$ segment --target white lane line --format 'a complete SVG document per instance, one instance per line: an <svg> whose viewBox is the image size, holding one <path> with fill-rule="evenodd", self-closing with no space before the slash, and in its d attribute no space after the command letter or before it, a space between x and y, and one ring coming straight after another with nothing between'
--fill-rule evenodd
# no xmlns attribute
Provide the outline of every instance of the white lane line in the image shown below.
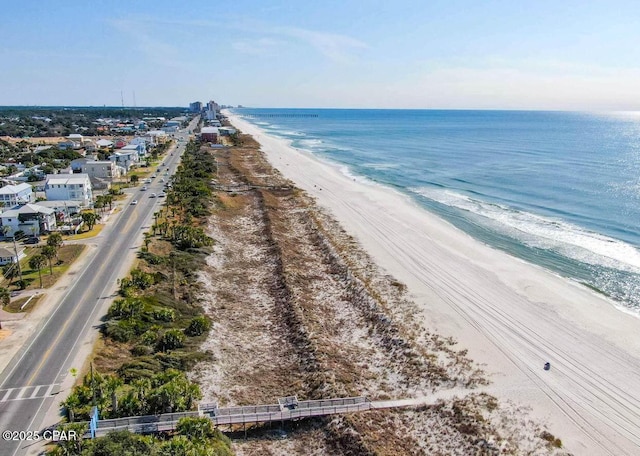
<svg viewBox="0 0 640 456"><path fill-rule="evenodd" d="M35 387L34 386L34 390L30 397L31 398L37 397L36 396L41 387L45 385L40 385Z"/></svg>
<svg viewBox="0 0 640 456"><path fill-rule="evenodd" d="M7 389L5 394L4 395L2 399L0 399L0 402L5 402L13 390L15 390L15 388L9 388L11 389Z"/></svg>

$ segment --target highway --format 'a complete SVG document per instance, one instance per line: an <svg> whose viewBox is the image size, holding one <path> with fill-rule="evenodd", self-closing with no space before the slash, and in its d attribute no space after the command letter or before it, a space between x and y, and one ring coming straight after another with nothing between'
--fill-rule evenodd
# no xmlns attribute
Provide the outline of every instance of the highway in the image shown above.
<svg viewBox="0 0 640 456"><path fill-rule="evenodd" d="M152 221L153 214L163 202L165 198L149 198L152 191L159 195L164 184L160 179L167 168L163 167L146 191L140 191L141 185L132 190L133 196L127 200L120 213L113 217L96 240L97 245L83 270L67 289L66 293L45 321L38 333L26 343L0 375L0 431L41 431L43 418L52 405L57 406L62 399L56 395L72 367L81 368L71 365L82 345L94 335L100 319L105 313L114 297L117 279L126 275L127 259L141 239L141 235ZM13 456L27 453L31 449L40 446L40 442L26 441L17 442L4 440L0 436L0 456ZM176 133L176 138L184 138L170 156L166 156L164 161L173 175L189 136L183 131ZM138 205L128 204L131 199L138 200ZM195 127L193 122L188 129Z"/></svg>

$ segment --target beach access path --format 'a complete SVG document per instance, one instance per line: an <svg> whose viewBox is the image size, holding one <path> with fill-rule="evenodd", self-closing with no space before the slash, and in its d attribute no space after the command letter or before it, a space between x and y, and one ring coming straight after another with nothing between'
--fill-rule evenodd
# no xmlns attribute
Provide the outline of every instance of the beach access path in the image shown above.
<svg viewBox="0 0 640 456"><path fill-rule="evenodd" d="M257 127L227 112L233 125L257 139L271 164L287 178L316 198L319 205L329 210L349 234L353 235L381 267L406 285L414 300L422 309L424 326L444 336L453 336L476 362L482 363L492 383L486 390L498 398L529 407L532 419L548 425L549 431L561 439L567 450L576 454L603 455L640 454L640 327L640 318L617 309L612 302L586 288L481 243L415 204L406 196L386 187L344 175L337 166L321 160L310 153L292 148L286 140L269 136ZM545 362L551 362L551 370L542 369Z"/></svg>

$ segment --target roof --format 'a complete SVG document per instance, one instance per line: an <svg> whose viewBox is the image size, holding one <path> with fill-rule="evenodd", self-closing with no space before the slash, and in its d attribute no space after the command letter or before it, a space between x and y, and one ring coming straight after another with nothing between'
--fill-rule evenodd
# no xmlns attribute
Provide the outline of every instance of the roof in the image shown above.
<svg viewBox="0 0 640 456"><path fill-rule="evenodd" d="M55 185L76 184L85 183L89 178L88 174L80 173L74 174L55 174L46 176L46 185Z"/></svg>
<svg viewBox="0 0 640 456"><path fill-rule="evenodd" d="M15 252L7 249L7 248L0 247L0 257L4 258L11 257L15 257Z"/></svg>
<svg viewBox="0 0 640 456"><path fill-rule="evenodd" d="M138 150L139 146L140 145L132 144L128 144L121 149L124 150Z"/></svg>
<svg viewBox="0 0 640 456"><path fill-rule="evenodd" d="M67 138L72 139L82 139L83 137L83 135L79 134L69 134L67 137Z"/></svg>
<svg viewBox="0 0 640 456"><path fill-rule="evenodd" d="M22 184L14 185L8 185L4 187L0 188L0 194L14 194L19 192L25 190L29 189L32 190L32 186L30 184L24 183L20 183Z"/></svg>
<svg viewBox="0 0 640 456"><path fill-rule="evenodd" d="M51 214L55 213L53 209L36 204L26 204L21 206L17 206L0 214L0 217L4 218L9 217L16 217L21 214L34 214L38 213Z"/></svg>
<svg viewBox="0 0 640 456"><path fill-rule="evenodd" d="M89 160L84 164L89 165L105 165L110 166L114 163L112 161L106 160L99 160L101 161L95 160Z"/></svg>
<svg viewBox="0 0 640 456"><path fill-rule="evenodd" d="M55 200L51 201L48 200L44 201L38 201L38 205L48 208L52 208L53 209L66 206L71 207L79 207L81 204L81 202L77 200Z"/></svg>
<svg viewBox="0 0 640 456"><path fill-rule="evenodd" d="M113 141L108 140L104 139L101 139L95 142L99 146L109 146L113 145Z"/></svg>
<svg viewBox="0 0 640 456"><path fill-rule="evenodd" d="M201 133L205 134L209 133L208 134L214 133L217 134L219 133L219 129L215 127L204 127L201 129Z"/></svg>

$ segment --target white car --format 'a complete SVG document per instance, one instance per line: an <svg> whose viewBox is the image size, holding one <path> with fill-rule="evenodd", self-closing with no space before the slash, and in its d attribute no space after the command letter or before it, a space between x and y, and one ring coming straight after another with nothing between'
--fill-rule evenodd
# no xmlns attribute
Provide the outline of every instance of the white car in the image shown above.
<svg viewBox="0 0 640 456"><path fill-rule="evenodd" d="M130 204L132 205L136 205L138 204L137 200L132 200Z"/></svg>
<svg viewBox="0 0 640 456"><path fill-rule="evenodd" d="M147 186L143 186L141 189L141 191L146 191L147 190Z"/></svg>
<svg viewBox="0 0 640 456"><path fill-rule="evenodd" d="M158 197L164 197L166 196L165 192L160 192L158 195Z"/></svg>
<svg viewBox="0 0 640 456"><path fill-rule="evenodd" d="M151 193L150 196L150 198L156 198L156 193Z"/></svg>

